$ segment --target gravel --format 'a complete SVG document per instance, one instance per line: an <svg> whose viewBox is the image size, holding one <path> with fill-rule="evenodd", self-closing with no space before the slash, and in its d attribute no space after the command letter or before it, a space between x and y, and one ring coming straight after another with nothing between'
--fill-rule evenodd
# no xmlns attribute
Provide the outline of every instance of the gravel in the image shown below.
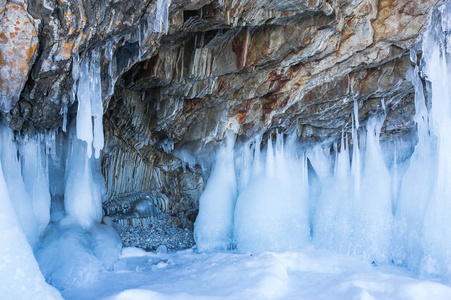
<svg viewBox="0 0 451 300"><path fill-rule="evenodd" d="M157 249L161 245L165 245L167 249L174 250L184 249L193 247L195 244L193 232L186 228L184 229L178 228L168 224L163 220L157 220L151 224L142 227L126 226L120 226L120 236L124 247L128 247L132 246L144 249L148 251Z"/></svg>

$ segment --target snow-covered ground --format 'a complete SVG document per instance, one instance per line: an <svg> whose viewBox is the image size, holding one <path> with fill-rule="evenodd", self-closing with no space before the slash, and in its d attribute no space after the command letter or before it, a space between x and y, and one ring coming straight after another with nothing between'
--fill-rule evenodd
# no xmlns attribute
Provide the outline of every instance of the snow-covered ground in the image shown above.
<svg viewBox="0 0 451 300"><path fill-rule="evenodd" d="M199 253L192 249L169 253L146 252L136 248L124 248L122 256L116 264L114 271L102 273L97 281L76 289L68 290L61 293L65 299L104 299L113 300L132 299L136 300L145 299L356 299L451 299L451 287L425 279L419 279L404 269L391 266L376 266L351 257L309 247L301 251L281 252L265 252L258 254L240 254L228 252L207 254Z"/></svg>

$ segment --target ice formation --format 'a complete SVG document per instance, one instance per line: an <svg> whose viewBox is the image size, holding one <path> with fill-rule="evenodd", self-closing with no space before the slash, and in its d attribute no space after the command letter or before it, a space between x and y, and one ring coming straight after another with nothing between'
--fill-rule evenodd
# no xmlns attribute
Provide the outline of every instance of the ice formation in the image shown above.
<svg viewBox="0 0 451 300"><path fill-rule="evenodd" d="M233 220L233 211L235 207L237 188L233 159L233 155L234 137L229 137L225 147L218 152L215 165L203 194L199 201L199 213L194 226L194 234L200 251L226 250L230 248L232 240Z"/></svg>
<svg viewBox="0 0 451 300"><path fill-rule="evenodd" d="M10 128L0 127L1 143L1 160L3 167L3 174L8 188L7 191L14 207L18 219L30 245L34 247L38 241L40 233L38 230L38 225L34 211L32 200L25 187L25 184L22 175L20 162L17 156L17 147L14 141L14 136L12 130L8 129Z"/></svg>
<svg viewBox="0 0 451 300"><path fill-rule="evenodd" d="M95 158L100 158L100 152L104 146L103 123L103 109L101 80L100 51L92 50L90 56L85 56L80 66L75 66L78 59L74 58L74 67L73 72L74 82L78 80L78 86L76 94L78 100L77 123L77 138L87 143L87 154L90 158L92 154L91 144L95 148Z"/></svg>
<svg viewBox="0 0 451 300"><path fill-rule="evenodd" d="M153 28L155 32L163 32L167 34L169 25L169 20L168 22L169 14L169 7L171 4L171 0L157 0L157 5L155 13L155 17L153 20L154 24Z"/></svg>
<svg viewBox="0 0 451 300"><path fill-rule="evenodd" d="M257 141L253 147L254 153L252 167L250 162L246 162L242 165L252 168L248 171L242 169L241 173L249 172L250 176L247 183L242 182L237 201L234 217L234 240L239 251L286 250L298 248L308 243L310 231L308 224L308 193L307 162L304 155L297 157L294 151L294 145L284 145L282 136L278 136L275 147L270 139L267 144L266 155L260 155L260 145ZM252 159L249 151L247 157L243 157L245 162Z"/></svg>
<svg viewBox="0 0 451 300"><path fill-rule="evenodd" d="M268 291L276 294L288 286L289 271L304 272L310 276L313 270L318 273L330 272L331 265L343 268L338 262L343 256L328 254L335 262L305 264L311 243L320 259L324 248L366 260L364 266L371 272L371 264L394 264L406 267L422 276L450 282L451 276L451 187L449 183L451 176L451 87L449 83L451 52L449 41L451 33L451 3L447 2L434 13L430 27L423 36L421 62L413 50L411 58L414 65L407 75L415 87L415 115L417 143L409 155L399 155L402 142L394 143L394 147L381 147L379 138L386 111L385 102L381 103L382 109L365 123L359 124L358 105L355 100L352 129L344 128L340 143L318 145L313 148L305 148L296 141L296 133L286 136L277 134L264 140L259 136L244 144L235 144L235 136L231 136L216 155L216 161L199 204L200 210L194 227L198 252L210 252L234 249L242 253L256 253L257 263L244 254L216 253L207 256L208 267L199 263L209 277L216 261L238 260L251 267L252 274L260 274L262 263L269 275L259 282L260 289L245 289L243 296L267 295ZM0 295L12 299L60 299L58 292L44 282L44 278L59 289L68 291L98 279L103 271L128 267L116 263L121 251L121 241L112 226L100 224L104 181L100 171L99 153L103 147L102 108L99 52L93 51L79 64L78 57L74 56L73 78L75 82L71 102L79 101L76 129L72 123L67 134L51 133L32 136L15 136L10 129L0 126L0 230L3 242L0 252ZM178 260L197 263L191 254L174 255L174 261L161 246L158 255L167 255L166 259L151 265L148 257L142 266L156 272L160 269L173 268ZM158 0L154 31L167 31L169 1ZM154 207L147 200L136 207L138 213L152 215ZM352 296L360 283L348 280L345 290ZM173 151L173 141L167 140L160 146L167 152ZM303 251L273 254L264 251L299 250ZM243 267L228 266L236 275ZM349 257L351 265L361 266ZM222 276L228 272L218 268ZM388 154L382 149L394 149ZM132 272L142 272L137 266ZM94 147L95 157L90 154ZM448 289L442 292L449 295Z"/></svg>
<svg viewBox="0 0 451 300"><path fill-rule="evenodd" d="M87 154L86 144L74 137L70 139L66 167L64 198L65 209L68 216L76 219L78 224L85 228L90 227L93 222L100 222L102 215L102 197L105 192L104 179L100 172L100 160L93 157L89 158Z"/></svg>
<svg viewBox="0 0 451 300"><path fill-rule="evenodd" d="M430 26L424 35L421 47L423 56L421 61L417 62L415 51L410 55L415 66L406 74L415 87L415 98L417 133L417 143L408 158L398 155L398 149L407 148L399 142L383 149L395 149L388 153L383 151L379 141L379 137L386 113L385 107L364 124L359 124L357 102L354 103L354 116L352 130L343 133L340 145L321 144L312 149L297 149L279 135L275 144L269 138L266 142L266 153L261 152L259 139L243 146L236 146L234 159L236 180L233 181L231 154L233 149L228 149L228 158L218 155L216 165L226 164L220 172L216 166L203 194L196 229L196 242L200 251L212 251L211 245L225 245L225 241L231 241L240 252L260 252L266 250L295 249L307 244L310 238L315 246L362 258L366 261L378 264L394 263L408 268L424 276L449 280L451 276L451 220L449 216L451 212L451 157L448 152L451 147L451 98L450 73L451 49L449 42L451 27L451 2L440 7L434 15ZM199 232L207 232L218 225L227 229L218 231L207 240ZM423 85L420 75L424 77L431 106L428 110ZM226 198L227 210L215 202L222 197ZM230 220L233 220L233 236L230 238ZM237 205L234 211L230 209L235 200Z"/></svg>
<svg viewBox="0 0 451 300"><path fill-rule="evenodd" d="M0 230L6 234L5 241L10 247L2 249L1 258L7 260L0 264L4 270L1 275L16 276L4 281L10 284L10 288L1 294L15 300L14 293L22 290L20 299L47 299L58 298L58 293L48 287L39 271L39 267L47 281L61 290L74 287L91 282L97 278L102 270L111 270L121 251L121 239L111 226L100 224L102 213L101 206L105 188L104 180L100 170L100 152L104 145L102 121L103 110L100 77L100 54L93 50L78 66L78 56L74 56L74 66L73 70L74 84L71 102L77 98L79 103L76 124L72 122L67 134L52 132L27 136L15 135L10 128L0 127L0 161L3 166L0 181L1 193L9 196L2 198L2 206L13 205L13 214L5 206L5 210L9 215L1 225ZM17 240L9 241L15 233ZM20 262L15 265L8 258ZM66 131L67 118L62 131ZM23 280L23 285L19 285L19 280ZM91 155L94 147L95 157ZM32 248L35 252L36 260L33 255Z"/></svg>
<svg viewBox="0 0 451 300"><path fill-rule="evenodd" d="M17 188L17 186L9 185L5 179L2 167L3 159L0 163L0 230L2 240L0 250L0 294L3 299L63 299L58 291L46 283L33 254L32 250L23 230L23 219L20 224L16 216L17 208L13 207L12 202L20 201L20 199L10 197L11 190ZM25 206L20 208L26 209Z"/></svg>

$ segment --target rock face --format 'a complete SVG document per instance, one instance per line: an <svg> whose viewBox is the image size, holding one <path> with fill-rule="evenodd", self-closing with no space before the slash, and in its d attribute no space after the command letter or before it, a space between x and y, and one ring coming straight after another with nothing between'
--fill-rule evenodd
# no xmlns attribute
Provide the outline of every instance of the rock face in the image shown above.
<svg viewBox="0 0 451 300"><path fill-rule="evenodd" d="M76 112L77 100L73 93L72 67L94 51L101 54L102 90L106 147L103 154L102 162L109 198L152 190L163 194L169 199L165 211L176 225L191 227L208 169L203 164L188 166L179 158L198 157L198 163L209 156L230 128L238 133L238 141L246 140L262 132L270 134L276 130L286 132L296 130L301 141L307 143L337 139L343 129L349 131L354 104L358 106L361 123L370 115L386 111L387 117L383 130L383 138L405 134L413 130L413 87L405 78L406 71L411 66L410 51L415 45L429 20L432 9L441 0L245 0L175 0L171 2L144 0L42 0L0 0L0 82L2 119L14 129L27 132L42 131L61 127L65 118L72 119Z"/></svg>

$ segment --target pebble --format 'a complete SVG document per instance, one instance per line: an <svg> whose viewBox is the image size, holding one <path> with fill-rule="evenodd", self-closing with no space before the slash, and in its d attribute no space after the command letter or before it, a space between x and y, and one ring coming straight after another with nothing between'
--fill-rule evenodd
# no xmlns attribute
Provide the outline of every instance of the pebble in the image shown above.
<svg viewBox="0 0 451 300"><path fill-rule="evenodd" d="M186 228L184 229L178 228L168 224L163 220L157 220L151 224L142 227L126 226L120 226L120 236L124 247L129 247L131 246L141 248L147 250L155 250L160 246L164 246L168 249L173 250L177 250L190 248L195 245L194 237L192 232Z"/></svg>

